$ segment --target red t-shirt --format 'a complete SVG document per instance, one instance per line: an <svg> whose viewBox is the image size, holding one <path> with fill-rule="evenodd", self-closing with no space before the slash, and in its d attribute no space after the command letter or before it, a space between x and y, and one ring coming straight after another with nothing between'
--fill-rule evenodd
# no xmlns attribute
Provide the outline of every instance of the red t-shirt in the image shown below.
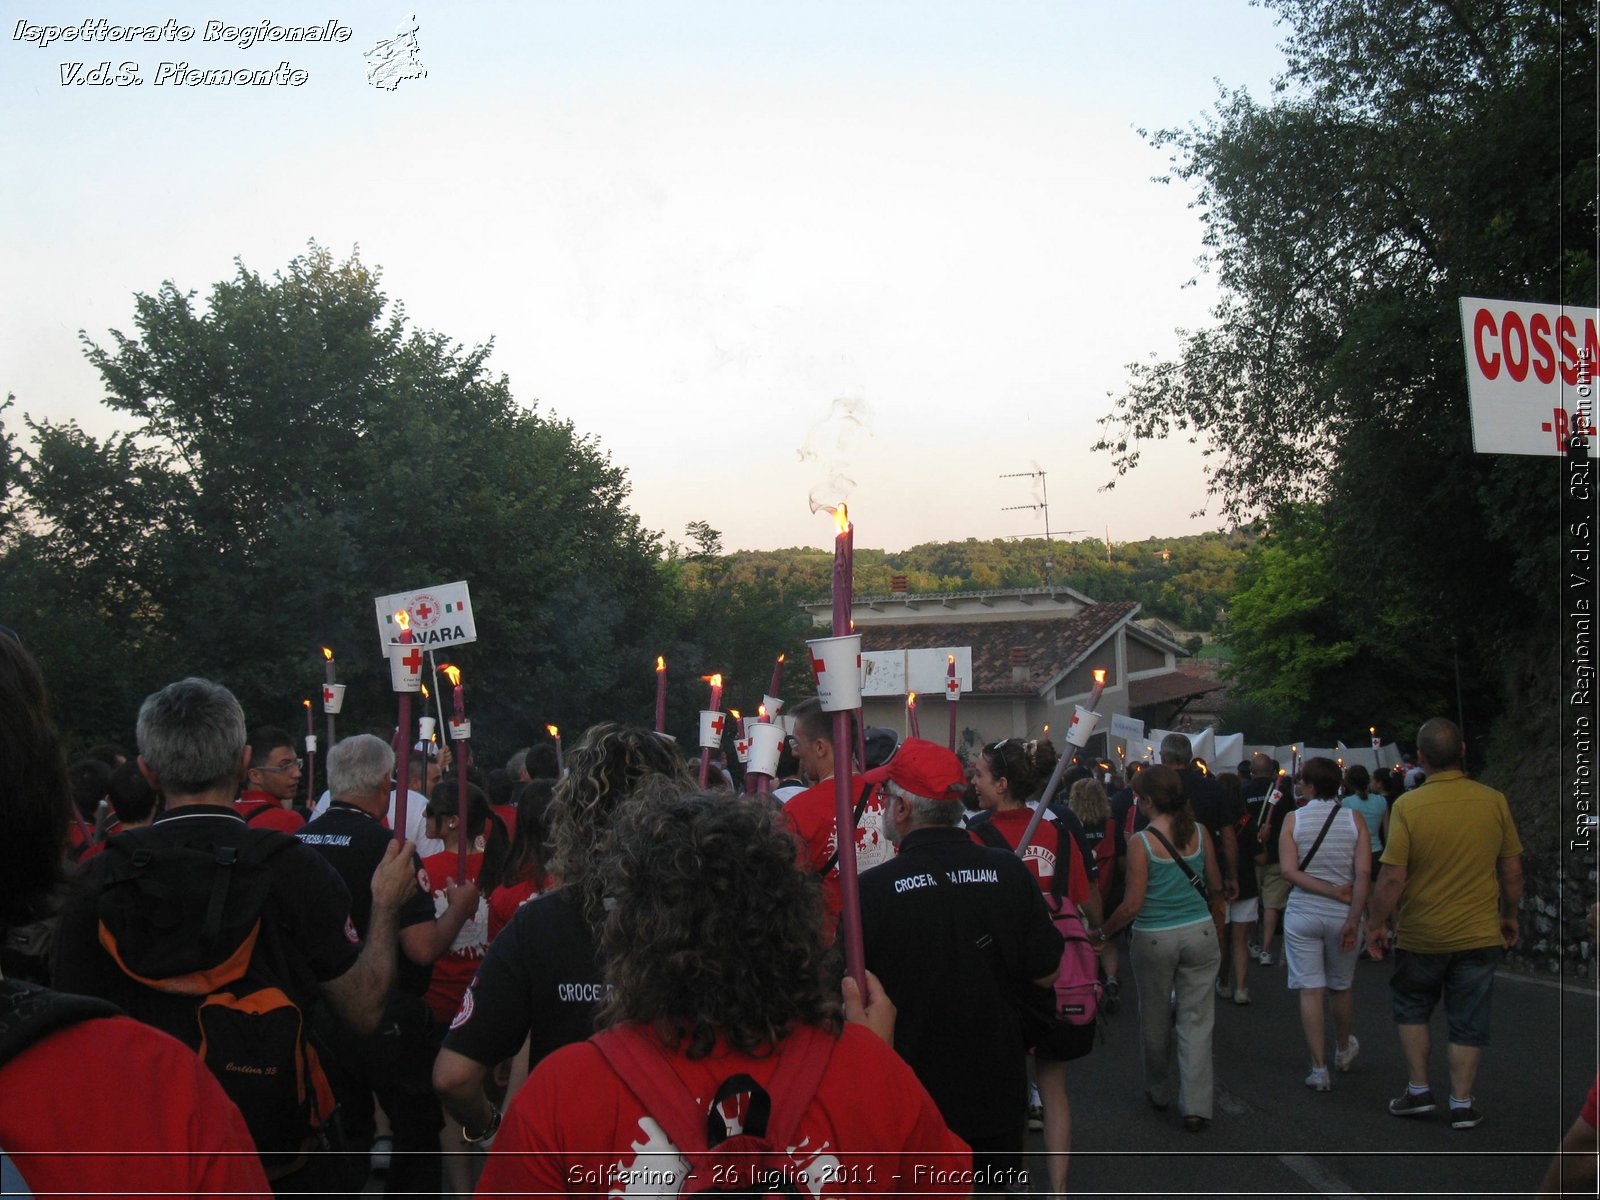
<svg viewBox="0 0 1600 1200"><path fill-rule="evenodd" d="M241 793L233 806L235 811L253 827L272 829L291 834L296 833L305 826L305 821L299 814L290 809L284 809L278 799L267 792L248 790Z"/></svg>
<svg viewBox="0 0 1600 1200"><path fill-rule="evenodd" d="M798 859L801 869L816 874L836 849L836 797L834 781L830 778L812 786L792 797L782 808L783 819L802 844ZM876 787L869 799L856 826L856 857L858 874L890 860L897 853L889 835L887 809L882 788ZM822 881L825 936L832 939L841 907L839 866L836 860ZM853 811L863 785L857 780L852 782L851 807Z"/></svg>
<svg viewBox="0 0 1600 1200"><path fill-rule="evenodd" d="M1047 817L1041 820L1023 858L1044 892L1050 895L1058 865L1059 843L1058 834L1059 826ZM1033 815L1028 806L1015 809L994 811L991 818L994 828L1003 835L1013 849L1018 845ZM1068 844L1068 859L1066 897L1075 904L1081 905L1087 901L1091 888L1079 854L1074 851L1073 839L1069 836L1064 839ZM982 839L973 833L974 840L982 843Z"/></svg>
<svg viewBox="0 0 1600 1200"><path fill-rule="evenodd" d="M494 940L523 904L547 891L554 884L550 876L544 876L501 886L489 897L488 922L488 935L490 942Z"/></svg>
<svg viewBox="0 0 1600 1200"><path fill-rule="evenodd" d="M1600 1129L1600 1073L1597 1073L1596 1079L1588 1094L1581 1113L1582 1118L1591 1128Z"/></svg>
<svg viewBox="0 0 1600 1200"><path fill-rule="evenodd" d="M448 950L433 963L430 983L424 999L438 1020L448 1024L457 1013L463 996L485 954L489 943L488 920L488 898L480 897L476 913L465 923ZM433 897L436 917L442 916L448 906L444 886L446 879L454 879L458 872L458 856L456 850L448 850L422 859L422 865ZM475 880L481 874L484 856L480 850L468 856L468 877Z"/></svg>
<svg viewBox="0 0 1600 1200"><path fill-rule="evenodd" d="M35 1196L109 1197L144 1196L273 1196L240 1112L196 1054L172 1037L124 1016L91 1020L62 1028L37 1042L0 1069L0 1143Z"/></svg>
<svg viewBox="0 0 1600 1200"><path fill-rule="evenodd" d="M477 1189L477 1196L515 1195L602 1196L622 1194L631 1183L644 1195L677 1195L687 1166L665 1134L590 1042L565 1045L540 1061L509 1107ZM970 1150L946 1125L923 1085L892 1049L863 1026L847 1024L796 1135L789 1161L809 1178L801 1193L826 1196L911 1195L969 1195L973 1185ZM722 1049L699 1061L673 1054L672 1068L706 1108L722 1081L742 1072L768 1085L782 1052L753 1058Z"/></svg>

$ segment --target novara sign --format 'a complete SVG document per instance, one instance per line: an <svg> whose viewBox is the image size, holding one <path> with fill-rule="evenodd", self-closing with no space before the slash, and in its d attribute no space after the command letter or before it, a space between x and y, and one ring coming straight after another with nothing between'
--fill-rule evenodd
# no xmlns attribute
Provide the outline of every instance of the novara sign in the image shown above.
<svg viewBox="0 0 1600 1200"><path fill-rule="evenodd" d="M474 615L466 581L430 586L411 592L393 594L377 598L375 605L380 643L386 646L399 641L400 627L395 621L395 613L403 609L408 613L413 644L429 649L471 643L477 640Z"/></svg>
<svg viewBox="0 0 1600 1200"><path fill-rule="evenodd" d="M1595 373L1600 364L1600 309L1470 298L1460 300L1474 447L1477 452L1554 456L1566 454L1573 438L1584 435L1593 440L1595 421Z"/></svg>

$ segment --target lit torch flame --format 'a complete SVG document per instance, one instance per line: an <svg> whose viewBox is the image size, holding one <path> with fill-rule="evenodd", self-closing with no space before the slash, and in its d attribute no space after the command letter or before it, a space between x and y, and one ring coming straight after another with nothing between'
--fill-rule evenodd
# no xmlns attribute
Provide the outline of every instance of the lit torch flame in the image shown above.
<svg viewBox="0 0 1600 1200"><path fill-rule="evenodd" d="M303 706L309 710L311 707L311 702L308 700L302 700Z"/></svg>
<svg viewBox="0 0 1600 1200"><path fill-rule="evenodd" d="M842 535L850 528L847 506L842 500L832 512L838 534Z"/></svg>
<svg viewBox="0 0 1600 1200"><path fill-rule="evenodd" d="M1096 684L1104 684L1107 673L1105 669L1096 669L1093 673L1093 679Z"/></svg>
<svg viewBox="0 0 1600 1200"><path fill-rule="evenodd" d="M740 711L735 709L730 709L730 714L736 721L742 719Z"/></svg>
<svg viewBox="0 0 1600 1200"><path fill-rule="evenodd" d="M331 661L333 658L333 653L330 647L322 647L322 652L326 660Z"/></svg>
<svg viewBox="0 0 1600 1200"><path fill-rule="evenodd" d="M426 684L422 683L420 686L421 694L425 700L430 698L431 694Z"/></svg>
<svg viewBox="0 0 1600 1200"><path fill-rule="evenodd" d="M716 674L702 676L701 679L709 683L714 687L720 689L723 685L722 675L719 673Z"/></svg>
<svg viewBox="0 0 1600 1200"><path fill-rule="evenodd" d="M459 686L461 674L460 669L453 665L447 664L442 667L442 669L450 680L452 686Z"/></svg>
<svg viewBox="0 0 1600 1200"><path fill-rule="evenodd" d="M559 730L557 726L553 724L547 724L546 728L548 733L554 738L559 738Z"/></svg>
<svg viewBox="0 0 1600 1200"><path fill-rule="evenodd" d="M908 693L907 703L908 707L916 707L917 694L914 690Z"/></svg>
<svg viewBox="0 0 1600 1200"><path fill-rule="evenodd" d="M765 705L763 704L758 706L758 720L765 722L767 718L767 711Z"/></svg>
<svg viewBox="0 0 1600 1200"><path fill-rule="evenodd" d="M395 617L396 622L400 627L402 631L409 631L410 625L410 617L407 610L403 609L396 612Z"/></svg>
<svg viewBox="0 0 1600 1200"><path fill-rule="evenodd" d="M666 668L665 669L664 657L658 656L655 670L658 672L664 672Z"/></svg>
<svg viewBox="0 0 1600 1200"><path fill-rule="evenodd" d="M780 653L777 659L777 663L783 663L786 658L786 654Z"/></svg>

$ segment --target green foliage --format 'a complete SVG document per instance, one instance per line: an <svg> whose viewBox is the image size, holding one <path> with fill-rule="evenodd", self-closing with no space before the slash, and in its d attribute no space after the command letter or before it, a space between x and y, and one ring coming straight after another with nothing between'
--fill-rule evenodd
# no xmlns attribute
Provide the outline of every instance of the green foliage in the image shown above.
<svg viewBox="0 0 1600 1200"><path fill-rule="evenodd" d="M1458 304L1463 295L1592 305L1595 288L1595 35L1593 6L1533 0L1267 0L1284 18L1289 69L1268 102L1228 91L1203 121L1151 137L1172 151L1173 177L1193 186L1220 295L1211 326L1187 333L1176 358L1135 364L1100 441L1119 476L1137 465L1142 443L1180 433L1212 442L1211 487L1228 515L1268 514L1281 539L1258 554L1229 613L1243 701L1280 713L1339 711L1411 694L1410 711L1451 712L1457 658L1469 729L1519 704L1493 663L1506 638L1554 638L1560 484L1549 462L1472 454ZM1297 529L1291 504L1318 501L1315 529ZM1409 691L1391 686L1400 671Z"/></svg>
<svg viewBox="0 0 1600 1200"><path fill-rule="evenodd" d="M72 424L30 423L37 444L20 471L20 491L31 519L5 541L0 599L44 664L68 726L81 737L129 741L132 714L141 696L182 673L209 675L235 689L252 720L290 724L321 680L321 645L334 647L341 680L351 685L341 728L387 730L394 718L370 600L380 594L458 578L470 581L481 641L458 652L479 730L514 745L548 721L578 728L601 716L648 717L651 677L647 643L666 585L655 540L625 508L628 481L591 439L514 401L507 382L485 369L490 346L465 348L438 334L411 330L358 257L342 262L315 246L270 280L243 266L211 290L203 307L171 283L135 300L133 337L113 330L109 349L84 338L87 354L106 382L106 404L131 422L131 431L98 441Z"/></svg>

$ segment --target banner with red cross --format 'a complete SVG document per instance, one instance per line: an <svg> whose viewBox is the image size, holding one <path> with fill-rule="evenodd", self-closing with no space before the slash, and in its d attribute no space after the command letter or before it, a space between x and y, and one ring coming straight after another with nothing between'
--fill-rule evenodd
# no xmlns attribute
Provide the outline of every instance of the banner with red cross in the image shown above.
<svg viewBox="0 0 1600 1200"><path fill-rule="evenodd" d="M459 581L378 597L374 603L381 645L385 646L398 640L400 630L394 615L403 608L409 615L413 640L427 650L473 643L477 639L474 614L466 581Z"/></svg>

